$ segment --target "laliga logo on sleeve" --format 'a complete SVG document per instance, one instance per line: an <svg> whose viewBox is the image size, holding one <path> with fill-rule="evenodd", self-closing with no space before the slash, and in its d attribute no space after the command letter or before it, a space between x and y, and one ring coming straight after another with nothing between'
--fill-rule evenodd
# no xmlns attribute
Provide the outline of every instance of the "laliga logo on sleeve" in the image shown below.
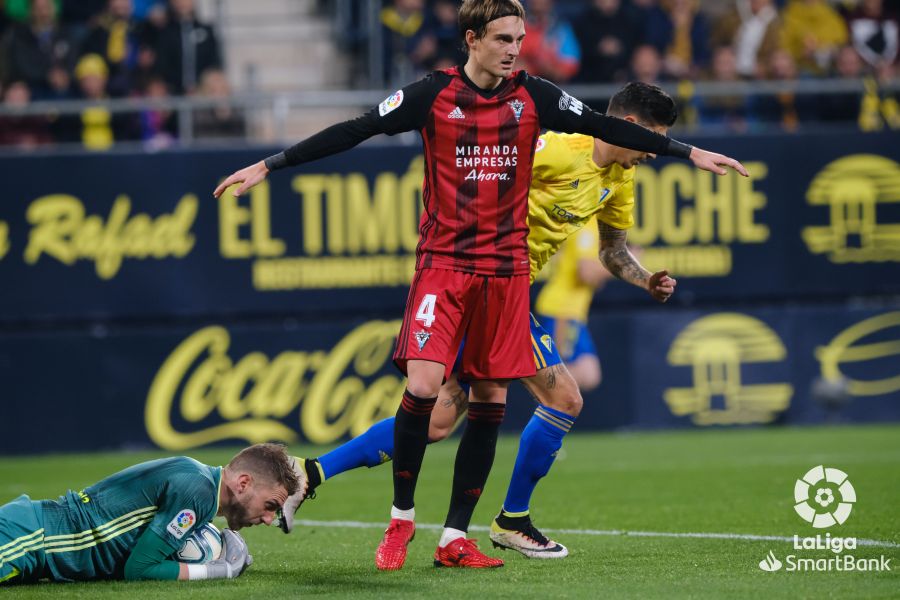
<svg viewBox="0 0 900 600"><path fill-rule="evenodd" d="M402 104L404 97L403 90L399 90L384 100L379 106L379 115L383 117L394 110Z"/></svg>
<svg viewBox="0 0 900 600"><path fill-rule="evenodd" d="M855 491L845 472L834 468L826 468L821 465L811 469L795 483L795 510L799 516L808 522L815 528L827 528L837 524L843 524L849 516L856 498Z"/></svg>
<svg viewBox="0 0 900 600"><path fill-rule="evenodd" d="M181 540L194 524L196 520L196 516L193 510L187 509L182 509L169 523L167 526L167 530L177 539Z"/></svg>

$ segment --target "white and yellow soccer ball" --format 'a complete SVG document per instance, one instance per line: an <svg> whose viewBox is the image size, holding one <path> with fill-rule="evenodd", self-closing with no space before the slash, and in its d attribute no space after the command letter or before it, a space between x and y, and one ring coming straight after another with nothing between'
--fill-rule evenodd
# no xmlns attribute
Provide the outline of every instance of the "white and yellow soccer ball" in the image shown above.
<svg viewBox="0 0 900 600"><path fill-rule="evenodd" d="M174 558L180 562L192 564L203 564L220 558L223 547L221 532L211 523L206 523L198 527L185 538L181 547L175 554Z"/></svg>

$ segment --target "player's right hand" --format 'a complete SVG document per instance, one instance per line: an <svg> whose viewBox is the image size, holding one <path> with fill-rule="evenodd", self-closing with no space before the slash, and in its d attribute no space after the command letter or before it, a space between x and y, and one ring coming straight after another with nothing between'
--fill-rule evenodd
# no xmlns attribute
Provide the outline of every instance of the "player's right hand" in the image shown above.
<svg viewBox="0 0 900 600"><path fill-rule="evenodd" d="M662 303L666 302L674 292L677 281L673 278L669 276L667 271L663 270L655 273L651 276L648 282L648 291L653 298Z"/></svg>
<svg viewBox="0 0 900 600"><path fill-rule="evenodd" d="M225 578L230 579L240 576L252 562L247 545L241 536L236 532L230 529L223 529L222 534L222 552L219 559L206 563L208 578L213 579L220 579Z"/></svg>
<svg viewBox="0 0 900 600"><path fill-rule="evenodd" d="M232 193L235 197L239 196L265 179L269 172L263 160L233 173L220 183L214 191L214 197L219 198L224 191L232 185L240 183L239 187Z"/></svg>

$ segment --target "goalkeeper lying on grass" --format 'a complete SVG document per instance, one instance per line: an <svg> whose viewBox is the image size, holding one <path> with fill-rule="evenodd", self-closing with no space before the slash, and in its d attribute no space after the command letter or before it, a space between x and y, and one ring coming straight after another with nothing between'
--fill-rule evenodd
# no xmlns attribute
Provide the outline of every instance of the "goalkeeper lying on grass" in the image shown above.
<svg viewBox="0 0 900 600"><path fill-rule="evenodd" d="M0 508L0 583L23 583L41 580L74 581L109 579L189 580L238 577L252 561L246 545L236 529L263 523L270 525L288 496L296 492L299 484L282 445L258 444L240 451L226 467L211 467L184 456L146 462L130 467L78 492L70 491L56 500L33 501L25 494ZM230 529L223 530L221 558L204 564L184 564L172 558L191 532L217 515L225 517Z"/></svg>

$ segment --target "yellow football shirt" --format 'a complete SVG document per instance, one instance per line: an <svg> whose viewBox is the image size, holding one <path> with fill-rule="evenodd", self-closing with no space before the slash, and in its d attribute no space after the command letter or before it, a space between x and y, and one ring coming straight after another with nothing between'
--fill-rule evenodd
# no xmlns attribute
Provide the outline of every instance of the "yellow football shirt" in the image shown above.
<svg viewBox="0 0 900 600"><path fill-rule="evenodd" d="M539 295L535 307L538 313L561 318L586 320L594 289L579 282L577 275L577 260L586 256L599 256L599 238L595 218L619 229L628 229L634 225L634 168L626 169L616 163L602 168L593 161L594 139L586 135L548 132L539 138L532 175L528 218L529 230L528 243L532 281L548 260L562 248L567 239L572 238L564 249L550 279Z"/></svg>

